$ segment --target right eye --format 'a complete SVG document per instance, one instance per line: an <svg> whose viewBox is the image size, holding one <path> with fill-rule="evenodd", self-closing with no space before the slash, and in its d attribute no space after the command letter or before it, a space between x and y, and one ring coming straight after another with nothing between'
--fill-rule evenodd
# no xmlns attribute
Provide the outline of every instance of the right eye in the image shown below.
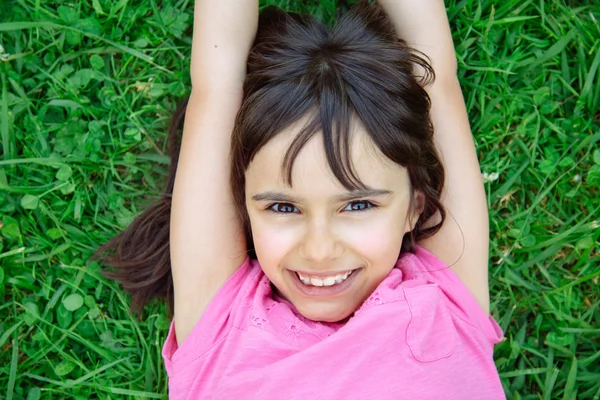
<svg viewBox="0 0 600 400"><path fill-rule="evenodd" d="M287 203L273 203L267 207L267 210L271 211L271 212L283 214L298 213L300 212L298 208L291 204Z"/></svg>

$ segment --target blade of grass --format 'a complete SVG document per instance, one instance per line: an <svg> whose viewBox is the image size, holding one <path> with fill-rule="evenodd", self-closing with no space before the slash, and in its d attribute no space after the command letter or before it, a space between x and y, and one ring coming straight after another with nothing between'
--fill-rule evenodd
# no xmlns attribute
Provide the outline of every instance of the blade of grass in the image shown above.
<svg viewBox="0 0 600 400"><path fill-rule="evenodd" d="M19 343L17 335L16 336L16 332L13 337L12 344L12 354L10 366L9 376L6 395L6 400L12 400L13 396L14 388L16 380L18 361L19 347Z"/></svg>
<svg viewBox="0 0 600 400"><path fill-rule="evenodd" d="M3 154L5 159L14 158L14 154L12 150L11 139L9 135L9 131L8 98L8 94L6 80L6 69L5 65L2 65L1 84L2 82L2 97L0 107L0 119L1 117L0 131L2 140Z"/></svg>
<svg viewBox="0 0 600 400"><path fill-rule="evenodd" d="M556 56L562 52L570 42L574 39L577 34L577 29L573 27L570 31L553 45L543 54L539 57L528 62L524 62L520 65L523 67L527 66L526 71L528 72Z"/></svg>
<svg viewBox="0 0 600 400"><path fill-rule="evenodd" d="M139 51L127 46L95 34L72 27L55 23L53 22L41 21L43 22L10 22L0 23L0 32L38 28L52 28L72 31L80 34L103 42L152 65L162 71L171 74L174 72L157 64L153 60L153 58Z"/></svg>

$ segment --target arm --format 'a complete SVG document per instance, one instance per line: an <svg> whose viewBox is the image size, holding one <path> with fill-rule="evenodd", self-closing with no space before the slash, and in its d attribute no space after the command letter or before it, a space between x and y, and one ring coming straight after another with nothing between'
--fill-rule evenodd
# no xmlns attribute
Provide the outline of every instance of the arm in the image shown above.
<svg viewBox="0 0 600 400"><path fill-rule="evenodd" d="M246 256L246 245L241 224L237 216L229 186L230 160L230 140L236 114L241 104L243 83L246 71L246 60L255 35L258 17L258 0L197 0L195 7L191 68L192 90L188 104L173 194L170 233L171 261L174 289L175 327L178 345L184 341L218 290L243 262Z"/></svg>
<svg viewBox="0 0 600 400"><path fill-rule="evenodd" d="M450 266L469 289L485 312L489 312L488 262L489 250L489 225L485 191L462 93L457 78L457 63L449 25L443 0L378 0L395 25L398 35L412 46L430 57L436 76L435 82L426 88L432 102L431 117L434 127L434 138L446 171L445 186L441 201L449 214L439 233L418 243Z"/></svg>

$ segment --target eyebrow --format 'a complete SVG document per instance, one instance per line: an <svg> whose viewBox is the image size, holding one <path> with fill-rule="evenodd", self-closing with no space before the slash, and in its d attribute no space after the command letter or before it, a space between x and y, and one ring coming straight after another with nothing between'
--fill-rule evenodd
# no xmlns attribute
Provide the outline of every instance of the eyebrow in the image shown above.
<svg viewBox="0 0 600 400"><path fill-rule="evenodd" d="M392 195L393 191L378 189L361 189L353 191L334 197L334 201L349 201L361 198L370 197L384 197ZM271 191L267 191L252 196L253 201L266 201L281 202L298 203L302 201L302 198L297 198L281 193Z"/></svg>

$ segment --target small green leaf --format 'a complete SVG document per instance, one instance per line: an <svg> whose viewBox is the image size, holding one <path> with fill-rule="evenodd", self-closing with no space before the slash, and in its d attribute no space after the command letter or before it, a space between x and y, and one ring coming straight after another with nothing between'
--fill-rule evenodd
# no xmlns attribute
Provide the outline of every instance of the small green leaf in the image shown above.
<svg viewBox="0 0 600 400"><path fill-rule="evenodd" d="M555 101L545 101L541 104L540 109L541 113L545 115L550 114L560 107L560 103Z"/></svg>
<svg viewBox="0 0 600 400"><path fill-rule="evenodd" d="M38 322L38 319L40 315L39 308L37 304L32 302L29 302L24 304L24 305L26 312L23 316L23 319L28 326L31 326Z"/></svg>
<svg viewBox="0 0 600 400"><path fill-rule="evenodd" d="M97 307L97 304L94 298L90 295L86 295L84 299L84 303L89 309Z"/></svg>
<svg viewBox="0 0 600 400"><path fill-rule="evenodd" d="M95 11L98 15L105 15L105 12L103 11L101 6L98 0L92 0L92 4Z"/></svg>
<svg viewBox="0 0 600 400"><path fill-rule="evenodd" d="M538 165L539 170L544 174L548 174L552 172L555 168L556 167L555 162L554 160L550 160L546 159L541 161Z"/></svg>
<svg viewBox="0 0 600 400"><path fill-rule="evenodd" d="M95 77L95 72L93 69L85 68L78 71L74 73L72 77L68 80L72 87L77 88L84 87L88 85L91 80Z"/></svg>
<svg viewBox="0 0 600 400"><path fill-rule="evenodd" d="M53 240L56 240L62 237L62 233L60 229L56 228L51 228L46 231L46 235Z"/></svg>
<svg viewBox="0 0 600 400"><path fill-rule="evenodd" d="M63 64L58 71L53 74L56 79L63 80L73 72L75 71L74 67L69 64Z"/></svg>
<svg viewBox="0 0 600 400"><path fill-rule="evenodd" d="M93 296L89 295L86 295L84 299L84 303L87 307L89 309L88 313L91 318L95 318L99 317L101 313L99 308Z"/></svg>
<svg viewBox="0 0 600 400"><path fill-rule="evenodd" d="M58 180L63 181L67 181L72 175L72 170L70 166L66 165L62 165L58 170L55 176Z"/></svg>
<svg viewBox="0 0 600 400"><path fill-rule="evenodd" d="M69 182L61 186L60 192L64 195L66 195L71 193L75 190L76 186L74 183L70 182Z"/></svg>
<svg viewBox="0 0 600 400"><path fill-rule="evenodd" d="M155 328L159 330L167 330L170 326L171 321L164 315L160 313L154 323Z"/></svg>
<svg viewBox="0 0 600 400"><path fill-rule="evenodd" d="M596 165L593 165L588 172L587 176L586 177L586 183L598 186L600 187L600 164Z"/></svg>
<svg viewBox="0 0 600 400"><path fill-rule="evenodd" d="M571 190L564 194L564 196L568 198L572 198L576 196L578 192L578 189L576 188L571 189Z"/></svg>
<svg viewBox="0 0 600 400"><path fill-rule="evenodd" d="M111 331L108 330L100 334L100 338L102 342L102 345L111 349L115 349L117 346L117 344Z"/></svg>
<svg viewBox="0 0 600 400"><path fill-rule="evenodd" d="M567 346L571 344L573 342L574 338L573 334L567 334L561 335L555 332L551 332L547 334L546 339L548 342L561 346Z"/></svg>
<svg viewBox="0 0 600 400"><path fill-rule="evenodd" d="M100 69L104 68L105 63L103 58L100 56L96 54L95 54L90 57L90 63L93 69L98 70L102 70Z"/></svg>
<svg viewBox="0 0 600 400"><path fill-rule="evenodd" d="M514 238L518 238L521 234L522 230L521 229L513 228L509 230L508 229L507 234L508 236Z"/></svg>
<svg viewBox="0 0 600 400"><path fill-rule="evenodd" d="M594 247L594 241L592 237L588 236L581 239L577 241L576 245L576 249L581 250L588 250Z"/></svg>
<svg viewBox="0 0 600 400"><path fill-rule="evenodd" d="M68 24L72 24L78 21L79 17L79 13L71 7L60 5L57 10L59 15L59 16L64 22Z"/></svg>
<svg viewBox="0 0 600 400"><path fill-rule="evenodd" d="M132 138L137 141L140 141L141 139L141 133L139 129L137 128L129 128L124 132L124 136L128 138Z"/></svg>
<svg viewBox="0 0 600 400"><path fill-rule="evenodd" d="M93 323L88 320L83 320L77 325L76 329L78 333L85 337L90 338L94 338L94 340L97 340L96 328L95 328Z"/></svg>
<svg viewBox="0 0 600 400"><path fill-rule="evenodd" d="M149 42L146 38L141 38L139 39L138 39L133 43L135 47L142 48L144 48L148 46Z"/></svg>
<svg viewBox="0 0 600 400"><path fill-rule="evenodd" d="M123 158L124 162L131 165L135 165L136 161L137 160L135 155L133 153L127 152L124 156Z"/></svg>
<svg viewBox="0 0 600 400"><path fill-rule="evenodd" d="M41 391L39 388L35 387L30 389L27 396L27 400L39 400L41 397Z"/></svg>
<svg viewBox="0 0 600 400"><path fill-rule="evenodd" d="M530 247L536 244L536 239L534 235L530 234L528 234L522 238L521 242L524 247Z"/></svg>
<svg viewBox="0 0 600 400"><path fill-rule="evenodd" d="M562 158L560 162L559 161L559 166L563 167L570 166L574 164L574 160L570 157L567 156L567 157Z"/></svg>
<svg viewBox="0 0 600 400"><path fill-rule="evenodd" d="M153 84L148 92L148 95L152 98L157 98L165 94L167 89L169 85L163 84Z"/></svg>
<svg viewBox="0 0 600 400"><path fill-rule="evenodd" d="M83 305L84 301L82 296L76 293L73 293L63 299L62 303L67 310L71 311L75 311L79 309Z"/></svg>
<svg viewBox="0 0 600 400"><path fill-rule="evenodd" d="M48 106L53 106L67 108L73 110L73 109L77 109L83 107L78 103L76 102L71 100L59 99L55 99L48 102Z"/></svg>
<svg viewBox="0 0 600 400"><path fill-rule="evenodd" d="M70 327L72 320L72 312L68 310L67 310L62 304L57 307L56 316L58 324L61 328L65 329L69 327Z"/></svg>
<svg viewBox="0 0 600 400"><path fill-rule="evenodd" d="M73 371L76 365L72 362L69 360L64 360L55 366L54 370L57 376L61 377L66 375Z"/></svg>
<svg viewBox="0 0 600 400"><path fill-rule="evenodd" d="M68 44L75 46L78 45L81 41L82 37L80 33L76 31L67 31L65 35L66 40Z"/></svg>
<svg viewBox="0 0 600 400"><path fill-rule="evenodd" d="M593 157L595 164L600 165L600 150L595 150L593 154Z"/></svg>
<svg viewBox="0 0 600 400"><path fill-rule="evenodd" d="M101 101L102 105L107 108L112 108L112 107L117 100L119 96L116 93L113 87L109 86L104 86L98 93L98 97Z"/></svg>
<svg viewBox="0 0 600 400"><path fill-rule="evenodd" d="M4 280L4 271L2 267L0 265L0 284L2 284Z"/></svg>
<svg viewBox="0 0 600 400"><path fill-rule="evenodd" d="M78 20L75 26L82 31L91 33L95 35L99 35L101 32L101 27L100 23L96 18L92 17L82 19Z"/></svg>
<svg viewBox="0 0 600 400"><path fill-rule="evenodd" d="M100 136L104 135L104 133L103 126L107 126L107 122L103 120L92 120L88 125L89 132Z"/></svg>
<svg viewBox="0 0 600 400"><path fill-rule="evenodd" d="M21 200L21 206L26 209L33 210L37 208L39 204L39 198L36 196L28 194L25 194Z"/></svg>
<svg viewBox="0 0 600 400"><path fill-rule="evenodd" d="M18 222L14 219L7 216L2 219L2 227L0 231L5 238L10 239L17 239L21 237L20 230Z"/></svg>
<svg viewBox="0 0 600 400"><path fill-rule="evenodd" d="M533 98L534 102L539 105L543 103L546 98L549 97L550 93L550 89L546 86L542 86L534 93Z"/></svg>

